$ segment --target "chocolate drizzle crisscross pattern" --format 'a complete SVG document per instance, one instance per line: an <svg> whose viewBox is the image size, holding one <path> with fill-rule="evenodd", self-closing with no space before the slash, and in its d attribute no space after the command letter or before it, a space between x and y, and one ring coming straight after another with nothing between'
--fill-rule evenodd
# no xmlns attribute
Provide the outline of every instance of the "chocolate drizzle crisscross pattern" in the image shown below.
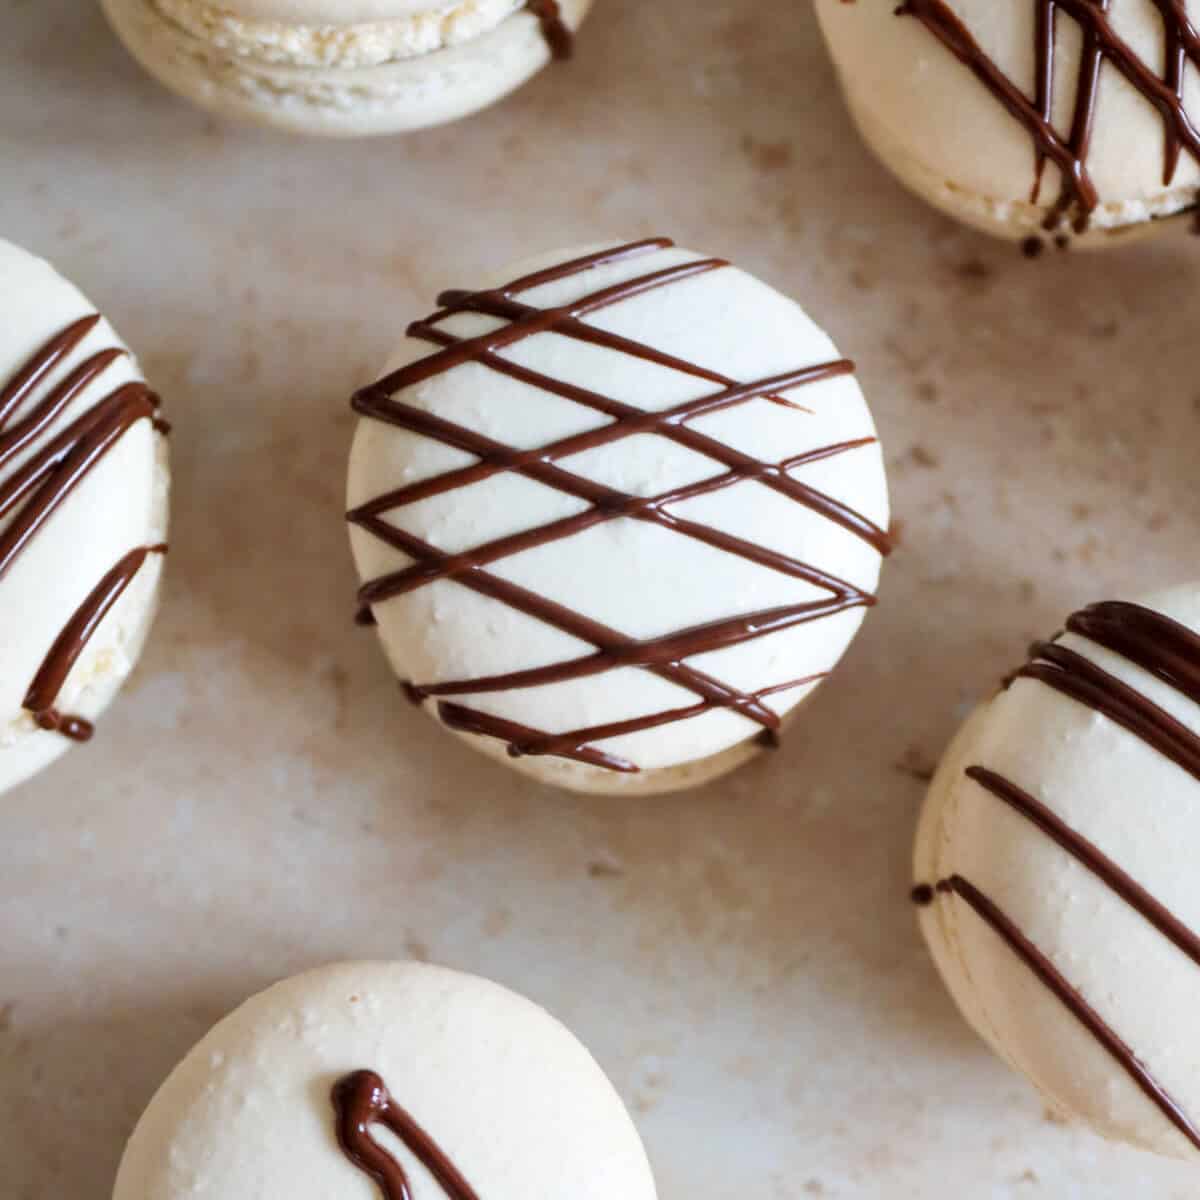
<svg viewBox="0 0 1200 1200"><path fill-rule="evenodd" d="M385 1200L415 1200L408 1175L400 1163L371 1136L371 1125L381 1125L397 1136L437 1181L447 1200L479 1200L478 1196L448 1156L409 1114L394 1101L380 1075L368 1070L360 1070L341 1079L333 1086L332 1097L336 1118L336 1133L339 1144L350 1161L378 1184Z"/></svg>
<svg viewBox="0 0 1200 1200"><path fill-rule="evenodd" d="M158 398L143 382L127 382L101 398L67 426L55 432L56 421L126 352L113 348L97 351L40 394L51 373L76 349L101 320L97 314L76 321L41 347L0 392L0 523L0 582L66 499L139 420L151 420L163 432L166 424L157 422ZM112 609L150 554L166 552L165 544L131 550L96 586L57 637L30 686L23 705L43 728L83 742L94 733L90 722L58 712L54 704L71 671L106 614Z"/></svg>
<svg viewBox="0 0 1200 1200"><path fill-rule="evenodd" d="M1142 693L1080 653L1055 642L1040 642L1033 647L1031 660L1011 677L1037 681L1119 724L1200 782L1200 736ZM1200 1128L1153 1076L1149 1068L1051 962L983 891L958 874L914 890L914 901L927 906L939 895L956 895L968 904L1009 946L1095 1038L1172 1123L1199 1150ZM1067 631L1119 655L1200 705L1200 636L1164 615L1135 604L1112 602L1095 605L1069 618ZM1032 824L1115 893L1188 958L1200 967L1200 936L1103 851L1041 801L991 769L978 765L967 768L966 776Z"/></svg>
<svg viewBox="0 0 1200 1200"><path fill-rule="evenodd" d="M766 702L770 696L814 681L813 675L753 691L741 690L687 663L688 658L874 603L874 596L810 564L671 512L672 505L752 480L849 531L884 555L890 551L889 536L869 519L791 475L796 468L874 443L873 436L828 446L779 462L765 463L689 426L689 421L761 398L803 413L783 392L854 371L846 359L811 366L745 383L587 323L585 317L628 300L729 266L723 259L702 259L676 264L597 290L564 307L542 310L519 299L539 286L670 248L668 239L650 239L575 259L484 292L449 291L439 297L440 311L410 327L409 334L440 349L356 394L352 406L363 417L386 422L472 454L478 462L390 492L350 512L347 519L415 560L412 566L366 583L360 591L360 621L371 622L371 607L439 580L452 580L593 646L592 652L554 665L500 675L406 684L415 703L437 698L440 719L454 729L506 741L511 755L553 755L620 772L637 772L636 764L594 746L596 742L693 718L718 707L738 712L770 739L776 735L781 719ZM645 521L814 586L826 594L803 603L762 610L641 641L491 573L486 568L503 559L621 518ZM607 424L530 451L516 449L403 402L404 390L469 362L611 417ZM410 504L472 485L503 472L513 472L588 502L589 508L577 514L455 554L446 554L385 518ZM618 722L557 733L533 729L470 708L450 698L543 686L628 667L642 668L693 693L695 703ZM660 412L650 412L518 364L500 352L528 338L547 331L712 383L712 393ZM633 496L588 479L560 463L570 456L649 432L711 459L719 467L711 477L652 497ZM492 316L505 322L487 334L463 340L441 326L457 312Z"/></svg>
<svg viewBox="0 0 1200 1200"><path fill-rule="evenodd" d="M1162 76L1152 69L1116 31L1110 18L1114 0L1031 0L1035 7L1035 95L1031 98L991 58L945 0L904 0L896 13L915 16L966 66L1029 133L1034 143L1035 165L1031 204L1038 202L1046 161L1060 168L1061 192L1044 224L1054 230L1065 218L1081 233L1102 201L1088 166L1103 64L1108 63L1161 115L1165 139L1163 185L1168 187L1175 177L1183 150L1200 163L1200 132L1184 101L1184 77L1187 64L1200 68L1200 33L1188 14L1185 0L1151 0L1163 21L1165 67ZM1083 33L1079 75L1069 134L1062 136L1052 122L1056 76L1057 24L1060 14L1077 23Z"/></svg>

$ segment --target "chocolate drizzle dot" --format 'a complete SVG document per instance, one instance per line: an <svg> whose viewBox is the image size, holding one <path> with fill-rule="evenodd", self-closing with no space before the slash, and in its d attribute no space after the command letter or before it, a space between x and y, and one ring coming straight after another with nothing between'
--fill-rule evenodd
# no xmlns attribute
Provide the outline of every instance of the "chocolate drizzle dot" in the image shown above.
<svg viewBox="0 0 1200 1200"><path fill-rule="evenodd" d="M375 1140L370 1131L373 1125L383 1126L397 1137L436 1180L447 1200L480 1200L477 1194L447 1155L410 1115L394 1101L380 1075L368 1070L360 1070L343 1077L332 1088L332 1100L336 1117L336 1135L340 1146L349 1160L377 1183L385 1200L424 1200L414 1195L408 1174L392 1155Z"/></svg>
<svg viewBox="0 0 1200 1200"><path fill-rule="evenodd" d="M409 335L440 348L356 394L352 406L361 416L394 425L472 454L476 463L390 492L349 512L348 520L414 560L411 566L365 583L359 593L359 620L366 624L371 607L446 578L588 643L593 649L577 658L542 667L490 676L405 684L410 700L437 700L440 720L455 730L506 741L511 756L552 755L619 772L638 772L637 764L595 747L595 742L687 720L718 708L731 709L774 739L782 721L766 701L772 695L812 683L823 676L813 675L747 692L687 663L689 658L875 603L874 596L810 564L669 511L674 504L752 480L848 531L883 555L892 549L888 534L867 518L791 475L796 468L872 445L874 437L833 444L775 463L763 462L689 426L693 419L763 399L802 414L806 412L783 394L799 387L852 373L854 365L845 360L809 365L748 384L590 324L583 318L638 296L728 267L724 259L705 259L681 263L602 288L562 307L542 310L521 301L520 296L543 285L670 248L674 243L662 238L637 242L558 264L491 291L446 291L435 314L410 326ZM641 641L489 572L488 566L518 553L564 539L620 517L647 522L814 586L825 594L818 598L678 630L663 637ZM598 428L531 450L519 450L397 399L401 392L466 363L474 363L612 418ZM384 519L409 504L460 489L505 472L515 473L589 502L578 514L456 554L447 554ZM454 698L537 687L631 667L646 670L694 694L694 703L623 721L551 734L468 707ZM650 412L520 365L498 352L546 331L712 383L715 391L661 412ZM711 477L650 498L621 493L558 464L570 456L650 432L713 460L719 468ZM448 317L470 311L504 322L491 332L463 340L441 327Z"/></svg>
<svg viewBox="0 0 1200 1200"><path fill-rule="evenodd" d="M142 382L125 383L106 395L60 432L51 433L56 420L125 352L112 347L90 355L58 382L47 387L50 375L99 324L100 315L94 314L74 322L39 349L0 391L0 520L9 519L0 536L0 581L73 491L139 420L158 421L159 398ZM59 712L54 705L71 671L104 618L130 584L148 556L167 552L165 544L132 550L103 577L62 630L31 683L23 705L41 727L80 742L89 740L95 731L89 721Z"/></svg>
<svg viewBox="0 0 1200 1200"><path fill-rule="evenodd" d="M1030 99L985 51L945 0L908 0L896 10L897 15L916 17L960 60L1030 134L1034 149L1034 167L1030 203L1038 203L1046 162L1053 162L1060 170L1061 190L1044 223L1050 231L1067 221L1078 233L1086 229L1096 208L1103 202L1088 166L1102 68L1107 62L1160 114L1164 130L1163 187L1172 184L1183 150L1200 163L1200 133L1184 103L1184 76L1187 63L1200 68L1200 33L1189 17L1184 0L1150 0L1162 17L1165 66L1159 76L1116 31L1110 19L1111 0L1035 0L1035 96ZM1057 23L1060 15L1075 21L1082 33L1079 75L1069 134L1063 138L1052 123L1058 50Z"/></svg>
<svg viewBox="0 0 1200 1200"><path fill-rule="evenodd" d="M1030 662L1013 674L1013 682L1024 679L1040 682L1113 721L1200 781L1200 737L1139 691L1075 651L1054 641L1035 644ZM1200 636L1166 616L1133 603L1111 602L1095 605L1069 618L1067 631L1117 654L1200 705ZM1181 1133L1200 1150L1200 1129L1156 1080L1141 1059L998 906L969 881L957 874L936 884L936 894L959 896L996 932L1078 1020ZM966 769L966 776L1037 828L1125 902L1192 962L1200 966L1200 936L1082 833L1072 828L1049 806L991 769L976 764ZM917 903L932 903L935 891L925 884L912 893Z"/></svg>

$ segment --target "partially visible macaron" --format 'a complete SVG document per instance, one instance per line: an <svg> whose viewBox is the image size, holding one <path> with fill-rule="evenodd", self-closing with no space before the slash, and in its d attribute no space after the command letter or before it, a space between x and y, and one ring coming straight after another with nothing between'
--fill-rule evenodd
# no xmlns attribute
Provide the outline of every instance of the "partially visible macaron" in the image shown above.
<svg viewBox="0 0 1200 1200"><path fill-rule="evenodd" d="M124 343L88 300L46 262L0 240L0 793L30 777L76 742L90 739L94 721L112 700L138 658L154 616L165 545L169 478L163 422L157 416L158 402Z"/></svg>
<svg viewBox="0 0 1200 1200"><path fill-rule="evenodd" d="M1099 3L1089 0L1021 4L978 0L817 0L816 8L854 116L867 143L904 184L932 204L969 225L1011 239L1026 239L1032 252L1044 235L1088 245L1111 244L1117 236L1149 231L1166 218L1195 209L1200 181L1200 47L1184 3Z"/></svg>
<svg viewBox="0 0 1200 1200"><path fill-rule="evenodd" d="M352 137L410 131L458 119L493 104L528 80L552 59L568 57L574 34L593 0L307 0L101 0L109 20L131 53L163 84L197 104L228 117L258 122L305 134Z"/></svg>
<svg viewBox="0 0 1200 1200"><path fill-rule="evenodd" d="M129 1140L116 1180L114 1200L263 1200L576 1200L656 1200L655 1184L641 1141L622 1101L592 1056L569 1031L536 1004L484 979L417 963L357 962L324 967L281 982L249 1000L205 1035L160 1088Z"/></svg>
<svg viewBox="0 0 1200 1200"><path fill-rule="evenodd" d="M915 881L921 928L947 986L967 1020L1007 1063L1030 1079L1053 1109L1107 1137L1194 1162L1200 1152L1200 1037L1194 1009L1200 977L1200 882L1194 850L1200 835L1200 585L1192 583L1135 601L1109 599L1069 616L1061 634L1032 648L1030 657L965 725L938 770L924 808L915 850Z"/></svg>
<svg viewBox="0 0 1200 1200"><path fill-rule="evenodd" d="M794 301L729 263L656 239L549 253L439 297L438 311L410 326L383 378L354 397L360 419L349 470L350 537L363 585L359 599L409 697L475 748L545 782L580 791L645 794L691 787L728 772L774 742L786 717L833 671L874 601L889 520L885 471L874 425L850 363Z"/></svg>

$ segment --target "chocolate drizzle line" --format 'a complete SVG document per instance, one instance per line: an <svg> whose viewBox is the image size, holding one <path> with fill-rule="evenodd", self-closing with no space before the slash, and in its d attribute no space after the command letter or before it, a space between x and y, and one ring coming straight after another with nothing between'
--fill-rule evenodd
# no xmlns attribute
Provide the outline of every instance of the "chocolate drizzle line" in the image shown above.
<svg viewBox="0 0 1200 1200"><path fill-rule="evenodd" d="M91 355L39 399L38 390L56 366L69 356L100 322L98 313L74 322L39 349L0 392L0 520L10 519L0 533L0 580L73 491L140 419L155 421L160 399L141 381L122 384L35 450L37 439L50 431L57 418L125 352L113 347ZM150 554L167 552L165 545L132 550L104 577L64 627L31 683L24 705L41 727L78 741L89 740L94 727L81 718L61 714L53 706L69 674L97 628ZM28 455L20 466L13 465L22 454Z"/></svg>
<svg viewBox="0 0 1200 1200"><path fill-rule="evenodd" d="M685 663L688 658L874 603L874 596L805 562L668 511L683 501L752 480L847 530L882 554L891 552L887 534L867 518L789 474L803 465L848 453L875 442L867 438L830 445L775 463L762 462L688 426L693 419L762 399L802 412L783 392L854 371L843 359L744 383L585 322L584 317L622 302L728 266L724 260L706 259L673 265L591 293L563 307L541 310L517 299L539 286L670 248L669 239L648 239L566 262L486 292L450 291L439 297L440 311L410 327L409 334L440 349L354 395L353 408L362 416L394 425L472 454L478 462L390 492L350 512L347 519L417 561L413 565L366 583L359 593L361 623L371 623L370 607L447 578L591 645L593 652L550 666L486 677L406 685L406 692L417 704L436 697L440 719L453 729L506 741L511 755L554 755L620 772L637 772L636 764L594 747L593 742L686 720L717 708L732 709L773 736L781 719L765 702L769 695L815 681L811 676L755 692L743 691ZM621 517L650 523L815 586L828 594L802 604L766 609L640 641L485 570L495 562ZM533 450L516 449L396 399L400 392L466 363L473 363L613 418L608 424ZM580 514L449 555L388 522L385 515L424 499L457 490L504 472L516 473L590 503ZM627 667L642 668L695 694L696 703L616 723L551 735L448 701L449 697L494 693L564 682ZM547 331L711 382L717 391L658 413L647 411L509 361L499 351ZM697 452L723 468L709 478L651 497L632 496L586 478L558 464L561 459L641 434L655 434ZM489 333L463 340L440 327L447 318L464 311L491 316L507 322Z"/></svg>
<svg viewBox="0 0 1200 1200"><path fill-rule="evenodd" d="M409 1114L395 1102L380 1076L368 1070L359 1070L339 1080L332 1089L332 1100L336 1115L336 1134L342 1150L354 1165L378 1183L385 1200L413 1200L409 1177L392 1155L375 1141L370 1132L371 1125L382 1125L398 1137L435 1178L448 1200L479 1200L478 1196L446 1154Z"/></svg>
<svg viewBox="0 0 1200 1200"><path fill-rule="evenodd" d="M551 50L553 57L559 60L566 60L572 57L574 46L574 34L563 17L559 0L528 0L528 8L539 20L543 34Z"/></svg>
<svg viewBox="0 0 1200 1200"><path fill-rule="evenodd" d="M1035 169L1031 203L1037 203L1046 161L1052 161L1061 171L1061 193L1044 222L1049 230L1068 218L1078 233L1084 231L1101 200L1088 166L1102 64L1109 63L1161 116L1164 129L1164 187L1173 181L1183 149L1200 164L1200 134L1183 101L1184 70L1188 61L1200 68L1200 33L1187 14L1185 0L1151 0L1163 19L1165 74L1160 78L1115 31L1109 16L1111 0L1032 0L1036 5L1035 34L1035 95L1032 101L1000 68L944 0L907 0L895 11L918 18L976 77L1029 133L1034 143ZM1070 131L1064 139L1052 123L1057 43L1056 22L1060 12L1076 22L1083 33L1078 84Z"/></svg>
<svg viewBox="0 0 1200 1200"><path fill-rule="evenodd" d="M1114 721L1200 781L1200 738L1150 699L1083 656L1055 642L1035 644L1032 660L1012 677L1040 682ZM1164 615L1135 604L1110 602L1095 605L1069 618L1066 629L1126 659L1200 704L1200 636ZM1048 806L993 770L977 765L966 769L966 776L1031 823L1117 895L1186 956L1200 967L1200 937L1088 838L1067 824ZM954 893L964 899L1009 945L1091 1033L1184 1136L1200 1149L1200 1130L1150 1074L1146 1066L996 905L965 879L957 875L936 885L936 894ZM924 884L913 890L914 903L927 906L935 897L935 890Z"/></svg>
<svg viewBox="0 0 1200 1200"><path fill-rule="evenodd" d="M1200 1149L1200 1132L1180 1106L1154 1077L1142 1061L1044 954L994 902L963 877L955 875L938 883L935 890L940 894L954 894L963 900L1010 948L1086 1029L1160 1111L1196 1148Z"/></svg>

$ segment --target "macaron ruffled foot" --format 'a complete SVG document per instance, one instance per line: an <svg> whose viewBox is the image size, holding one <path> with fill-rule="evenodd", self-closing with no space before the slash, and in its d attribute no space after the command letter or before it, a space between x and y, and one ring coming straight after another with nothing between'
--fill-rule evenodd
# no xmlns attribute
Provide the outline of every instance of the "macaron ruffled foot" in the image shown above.
<svg viewBox="0 0 1200 1200"><path fill-rule="evenodd" d="M193 102L218 114L306 134L349 137L405 132L455 120L492 105L527 81L552 59L569 57L574 34L590 8L589 0L259 0L101 0L111 24L133 56L164 85Z"/></svg>

